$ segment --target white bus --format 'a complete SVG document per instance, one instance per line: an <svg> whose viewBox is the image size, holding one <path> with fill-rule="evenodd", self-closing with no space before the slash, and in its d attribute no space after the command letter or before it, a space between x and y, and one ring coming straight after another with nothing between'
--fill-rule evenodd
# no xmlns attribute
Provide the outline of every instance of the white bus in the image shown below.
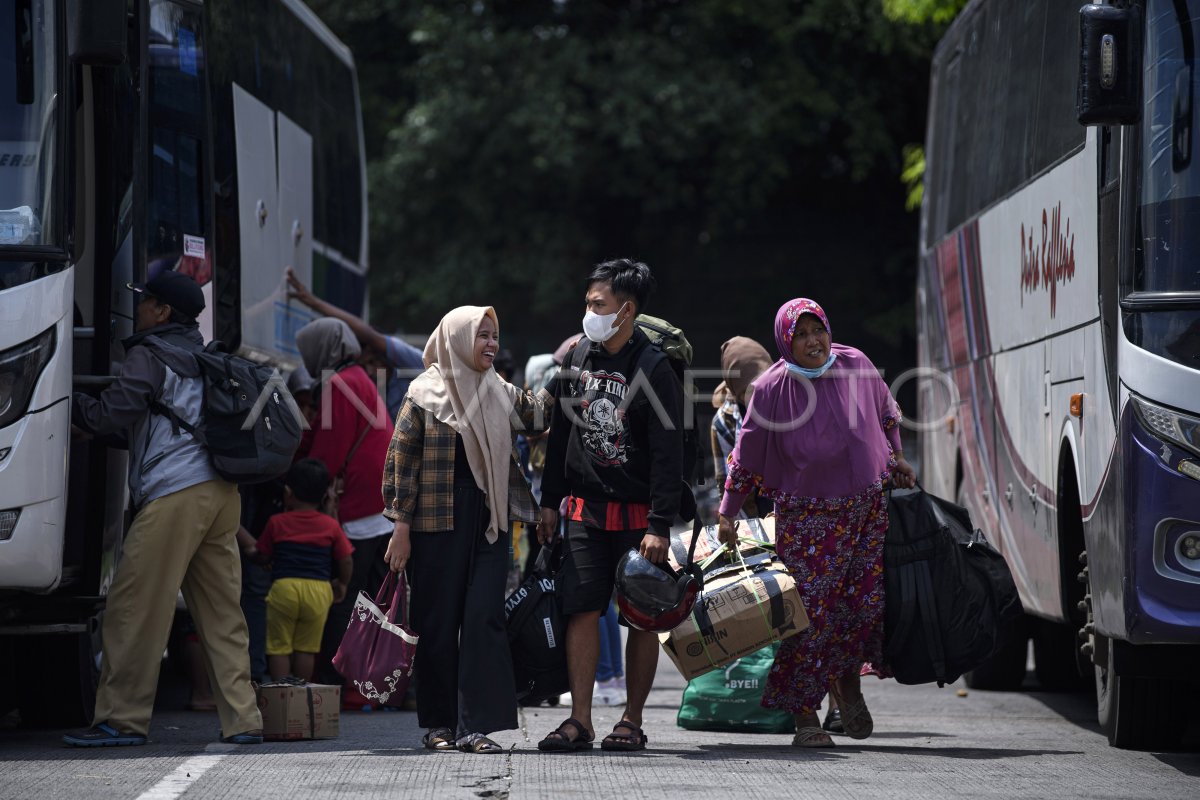
<svg viewBox="0 0 1200 800"><path fill-rule="evenodd" d="M1113 745L1139 747L1177 744L1196 714L1194 682L1200 671L1200 158L1193 157L1197 98L1194 74L1200 11L1198 0L1155 0L1081 9L1078 0L1020 3L978 0L964 10L936 49L932 71L918 294L919 362L951 380L925 380L919 393L922 420L943 419L922 436L926 488L961 501L1005 556L1015 576L1029 624L967 682L982 688L1017 689L1025 676L1027 639L1032 638L1037 678L1045 689L1095 683L1099 720Z"/></svg>
<svg viewBox="0 0 1200 800"><path fill-rule="evenodd" d="M365 164L356 72L350 53L300 0L0 0L0 445L0 695L0 707L19 706L26 723L73 723L90 714L96 675L97 625L128 518L125 452L71 437L69 411L72 390L100 391L124 357L119 342L132 332L133 294L123 287L169 265L190 274L202 285L208 301L201 332L262 361L296 362L292 333L312 315L287 301L282 269L288 264L324 298L360 315L366 299L367 218Z"/></svg>

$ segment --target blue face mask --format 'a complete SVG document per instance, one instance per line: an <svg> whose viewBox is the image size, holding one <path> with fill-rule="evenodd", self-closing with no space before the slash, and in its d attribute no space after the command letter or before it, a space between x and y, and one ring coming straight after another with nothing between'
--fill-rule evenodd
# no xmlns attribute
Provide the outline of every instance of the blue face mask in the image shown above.
<svg viewBox="0 0 1200 800"><path fill-rule="evenodd" d="M831 352L829 358L821 367L813 369L805 368L790 362L786 363L788 370L794 373L802 375L807 378L812 379L818 378L822 375L832 366L836 359L836 353Z"/></svg>

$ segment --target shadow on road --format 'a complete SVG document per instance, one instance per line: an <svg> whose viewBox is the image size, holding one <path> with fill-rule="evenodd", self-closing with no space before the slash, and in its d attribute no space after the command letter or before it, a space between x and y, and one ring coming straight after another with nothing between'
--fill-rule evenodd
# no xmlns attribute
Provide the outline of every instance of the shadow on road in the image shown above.
<svg viewBox="0 0 1200 800"><path fill-rule="evenodd" d="M1193 777L1200 777L1200 754L1194 753L1157 753L1153 756L1162 763L1175 769L1183 774Z"/></svg>
<svg viewBox="0 0 1200 800"><path fill-rule="evenodd" d="M882 754L907 755L973 760L980 761L1027 757L1050 756L1069 756L1084 755L1083 751L1063 751L1057 750L965 747L917 746L880 746L849 744L844 744L839 741L837 747L844 752L862 753L871 752Z"/></svg>

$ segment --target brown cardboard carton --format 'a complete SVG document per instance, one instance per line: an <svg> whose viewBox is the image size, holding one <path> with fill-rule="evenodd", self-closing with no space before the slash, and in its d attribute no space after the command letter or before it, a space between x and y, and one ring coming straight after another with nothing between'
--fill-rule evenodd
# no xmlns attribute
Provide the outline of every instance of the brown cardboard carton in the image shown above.
<svg viewBox="0 0 1200 800"><path fill-rule="evenodd" d="M340 701L341 686L310 684L300 685L277 683L258 686L257 700L263 721L263 734L265 740L286 740L335 738L339 735Z"/></svg>
<svg viewBox="0 0 1200 800"><path fill-rule="evenodd" d="M749 568L727 568L710 576L692 614L680 625L668 633L660 635L660 642L683 676L689 680L725 665L745 655L805 630L809 624L795 581L777 560Z"/></svg>

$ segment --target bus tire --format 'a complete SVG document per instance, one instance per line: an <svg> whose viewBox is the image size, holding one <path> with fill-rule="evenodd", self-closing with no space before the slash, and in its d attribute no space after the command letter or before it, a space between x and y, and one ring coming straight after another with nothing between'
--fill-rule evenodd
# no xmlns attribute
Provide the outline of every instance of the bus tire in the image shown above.
<svg viewBox="0 0 1200 800"><path fill-rule="evenodd" d="M1171 748L1179 744L1187 724L1186 704L1181 704L1180 699L1187 696L1187 685L1185 681L1174 679L1120 675L1115 668L1115 643L1110 641L1105 649L1107 656L1104 663L1095 665L1095 677L1098 721L1112 746L1127 749L1148 749Z"/></svg>
<svg viewBox="0 0 1200 800"><path fill-rule="evenodd" d="M17 706L24 727L45 728L79 727L90 724L94 710L99 673L97 655L98 634L85 632L79 633L22 637L23 655L18 668L19 694Z"/></svg>
<svg viewBox="0 0 1200 800"><path fill-rule="evenodd" d="M1034 654L1035 674L1042 689L1048 691L1080 691L1088 688L1089 683L1079 669L1077 633L1070 625L1043 620L1038 620L1032 637Z"/></svg>
<svg viewBox="0 0 1200 800"><path fill-rule="evenodd" d="M964 679L969 688L982 690L1005 691L1015 691L1021 688L1027 671L1028 633L1025 624L1016 624L1012 628L1006 642L986 661L974 670L965 674Z"/></svg>

